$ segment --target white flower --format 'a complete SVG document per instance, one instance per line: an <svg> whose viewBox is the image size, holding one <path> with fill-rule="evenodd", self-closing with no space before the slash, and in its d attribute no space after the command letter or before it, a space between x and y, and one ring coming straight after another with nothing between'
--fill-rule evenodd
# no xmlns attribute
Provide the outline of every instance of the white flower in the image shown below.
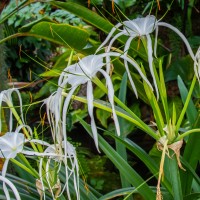
<svg viewBox="0 0 200 200"><path fill-rule="evenodd" d="M129 37L125 45L124 50L124 55L127 55L132 40L137 37L144 37L148 40L147 41L148 60L150 72L153 79L154 86L156 90L157 98L159 97L159 94L157 85L154 73L153 64L153 52L152 43L150 35L156 28L156 35L154 49L154 54L156 55L158 28L159 26L163 26L168 28L172 30L179 35L185 44L191 57L195 62L195 58L191 48L187 40L183 34L176 28L168 23L162 22L156 20L155 16L149 15L145 16L147 17L132 19L134 20L128 20L121 23L119 23L114 27L112 29L109 34L105 40L99 47L96 52L98 52L110 39L113 35L116 30L120 31L111 39L111 40L105 52L109 52L112 46L116 39L123 35L125 35ZM130 74L128 65L126 59L124 62L126 70L128 74L129 79L133 89L137 97L137 91L134 84ZM109 60L110 60L109 56L107 56L107 73L109 72L110 68ZM124 29L119 29L121 27Z"/></svg>
<svg viewBox="0 0 200 200"><path fill-rule="evenodd" d="M66 126L65 128L66 120L66 115L69 103L72 95L75 91L79 85L87 83L87 94L88 110L91 120L91 126L94 138L94 142L98 150L98 141L97 130L93 114L93 102L94 98L93 95L93 91L92 78L96 76L97 72L99 72L103 75L106 80L106 84L108 89L108 98L110 103L112 107L113 116L116 128L118 135L120 134L120 131L117 117L114 106L114 91L112 83L110 78L108 75L102 68L105 64L103 61L103 57L100 55L92 55L85 57L82 59L77 63L67 67L62 73L59 79L58 83L59 87L56 95L57 102L60 98L60 100L59 104L61 105L61 99L63 88L65 88L67 84L71 84L71 88L66 99L65 100L62 110L63 135L66 135Z"/></svg>
<svg viewBox="0 0 200 200"><path fill-rule="evenodd" d="M71 144L68 141L64 142L63 140L61 144L55 144L48 146L44 152L44 154L49 155L51 155L47 158L49 158L46 163L46 167L44 173L42 169L43 163L43 158L41 158L40 163L40 169L39 171L41 179L40 178L41 186L41 188L45 197L45 187L43 182L43 178L45 177L48 184L48 187L50 190L53 198L54 196L53 189L54 185L52 188L50 181L52 179L51 174L52 169L49 169L51 160L53 160L58 163L56 164L59 166L57 171L55 173L59 176L59 172L61 168L61 164L63 163L65 168L65 183L62 188L62 190L60 186L60 191L55 198L61 196L65 189L67 191L68 199L70 200L71 198L69 184L69 179L71 178L73 179L74 187L76 193L77 199L80 199L79 192L79 173L78 160L76 155L76 151L73 145ZM57 178L59 181L59 177Z"/></svg>
<svg viewBox="0 0 200 200"><path fill-rule="evenodd" d="M57 92L44 101L44 104L46 104L47 109L47 115L51 129L52 135L53 141L54 139L54 144L48 146L44 152L44 154L48 155L48 159L46 164L46 168L44 170L42 169L43 165L43 158L41 158L40 162L39 173L41 178L40 180L42 191L44 191L45 187L42 179L45 177L48 184L48 187L50 190L53 198L55 196L50 182L51 178L51 173L50 175L51 170L49 169L51 160L55 161L59 167L56 173L58 175L62 164L64 164L65 172L65 183L61 190L61 186L60 189L61 191L57 195L59 195L55 197L59 197L64 191L66 189L68 197L69 200L71 199L69 187L69 183L68 182L70 178L73 178L74 188L76 193L77 199L80 199L79 190L79 174L78 161L76 155L76 151L72 144L71 144L67 141L67 137L65 123L65 118L63 121L60 115L61 111L61 106L62 100L61 102L62 97L58 96L58 92ZM45 193L42 194L45 196ZM62 89L60 92L62 93ZM64 124L63 126L61 125ZM59 176L58 179L59 181Z"/></svg>
<svg viewBox="0 0 200 200"><path fill-rule="evenodd" d="M119 23L114 27L113 28L105 40L99 47L97 50L97 52L109 41L113 34L116 30L119 30L119 33L115 35L111 41L110 42L105 52L109 52L112 46L116 39L122 35L130 36L126 43L124 49L124 55L127 56L128 52L128 50L133 39L137 37L142 37L142 36L146 37L147 41L148 59L150 71L152 76L157 95L157 97L159 96L156 81L154 74L153 66L152 47L152 43L151 38L149 34L153 32L155 29L157 21L155 17L151 15L149 15L144 18L139 18L132 20L125 21L121 23ZM126 60L124 60L124 64L131 84L134 92L138 97L136 88L131 76L129 69L128 64ZM110 60L110 59L107 55L107 61L106 59L107 65L107 74L110 70L110 66L109 64ZM118 28L122 26L124 26L123 27L122 31Z"/></svg>
<svg viewBox="0 0 200 200"><path fill-rule="evenodd" d="M24 144L25 139L24 134L20 133L11 132L7 132L6 134L0 137L0 158L5 158L7 159L14 158L18 155L17 154L22 152Z"/></svg>

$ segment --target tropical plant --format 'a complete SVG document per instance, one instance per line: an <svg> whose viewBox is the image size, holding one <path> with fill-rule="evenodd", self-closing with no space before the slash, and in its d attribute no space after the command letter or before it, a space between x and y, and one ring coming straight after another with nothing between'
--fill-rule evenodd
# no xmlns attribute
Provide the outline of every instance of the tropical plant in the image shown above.
<svg viewBox="0 0 200 200"><path fill-rule="evenodd" d="M48 6L53 6L74 14L87 23L107 34L107 38L101 44L96 39L97 33L86 26L80 27L57 23L47 18L34 21L20 28L19 32L1 40L0 43L19 37L29 36L43 39L63 46L64 54L56 61L54 66L50 69L41 64L47 71L39 76L49 80L53 77L52 82L47 82L37 95L35 99L44 97L45 90L50 90L52 83L56 85L48 98L31 104L41 104L41 113L45 111L50 131L50 139L46 140L44 133L39 133L36 127L27 126L24 116L24 107L19 90L14 88L0 92L1 126L4 119L3 109L8 109L10 114L8 129L4 135L0 137L0 157L5 159L0 180L4 181L0 188L3 198L11 199L12 195L5 184L9 185L17 199L26 199L27 195L34 194L33 199L98 199L102 200L115 198L134 199L138 198L145 199L200 199L200 181L197 169L200 151L199 146L200 136L198 108L195 103L199 100L194 95L198 90L200 77L199 73L200 61L200 48L194 53L187 39L178 29L162 20L157 20L155 16L149 15L131 20L127 18L114 25L99 15L79 4L72 2L48 1ZM79 122L93 139L98 152L103 152L119 171L122 187L104 194L99 193L87 183L81 168L81 159L78 163L78 150L68 141L69 131L76 122ZM166 81L167 77L166 69L170 63L165 61L171 57L159 52L157 57L157 47L161 48L162 40L157 41L159 26L169 28L179 36L186 46L189 53L187 64L193 68L191 84L185 85L183 77L175 75L181 97L172 98L167 95L168 90ZM130 138L134 131L140 130L154 140L149 153ZM148 170L148 178L138 172L131 164L129 157L130 153L142 161ZM152 120L147 123L141 118L138 104L142 101L149 106L153 115ZM18 5L13 11L2 17L1 23L5 22L10 16L31 2L27 0ZM9 160L16 166L16 172L23 180L6 173ZM85 104L85 108L77 110L73 109L72 100ZM79 90L82 84L87 84L85 95L80 95ZM115 2L125 10L128 5L122 5L121 1ZM114 147L105 138L112 138L115 143ZM25 189L21 182L27 183L29 189ZM44 127L44 120L42 116L40 126ZM87 123L85 119L88 115L91 122ZM14 92L18 98L13 102ZM115 12L123 16L117 8ZM152 0L152 7L156 5ZM151 34L156 31L155 37ZM68 119L71 113L71 120ZM35 184L31 184L34 180Z"/></svg>

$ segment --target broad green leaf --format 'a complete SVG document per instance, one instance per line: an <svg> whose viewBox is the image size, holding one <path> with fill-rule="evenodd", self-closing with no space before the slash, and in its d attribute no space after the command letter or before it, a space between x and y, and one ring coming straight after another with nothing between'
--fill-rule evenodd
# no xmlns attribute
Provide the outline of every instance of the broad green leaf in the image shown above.
<svg viewBox="0 0 200 200"><path fill-rule="evenodd" d="M124 188L112 191L111 192L106 194L99 199L100 200L108 200L113 199L118 197L127 195L127 196L131 194L132 195L133 193L133 195L138 193L137 189L133 187L127 187L129 188ZM173 200L171 196L165 189L161 188L162 193L163 197L164 200ZM152 190L156 192L156 187L149 187L153 189ZM136 194L134 199L137 199L137 195ZM123 199L125 200L125 198Z"/></svg>
<svg viewBox="0 0 200 200"><path fill-rule="evenodd" d="M155 160L151 158L151 156L146 153L142 148L135 143L129 139L127 138L123 140L120 138L111 134L108 134L113 137L118 141L124 145L128 149L143 162L150 171L151 173L157 177L158 175L159 168L158 164L156 164ZM162 181L162 183L168 191L168 192L172 194L171 186L169 182L168 177L165 177ZM160 160L160 155L159 158Z"/></svg>
<svg viewBox="0 0 200 200"><path fill-rule="evenodd" d="M58 24L46 22L40 22L32 27L30 31L30 33L32 33L42 37L43 38L53 42L57 43L70 47L70 48L81 49L86 45L89 38L89 34L83 29L66 24Z"/></svg>
<svg viewBox="0 0 200 200"><path fill-rule="evenodd" d="M25 25L18 29L18 32L26 32L30 31L33 26L41 22L48 22L52 23L54 22L50 19L46 17L44 17L44 18L36 20L32 22Z"/></svg>
<svg viewBox="0 0 200 200"><path fill-rule="evenodd" d="M30 36L39 38L47 40L57 44L65 46L72 49L80 50L84 48L87 44L89 39L89 34L84 29L66 24L58 24L47 22L40 22L32 26L32 27L29 32L19 33L17 33L1 40L0 43L2 43L14 38L25 36Z"/></svg>
<svg viewBox="0 0 200 200"><path fill-rule="evenodd" d="M105 33L109 33L114 26L113 24L112 24L106 19L100 16L96 13L78 4L71 2L64 2L52 1L51 4L58 7L59 8L64 9L72 13L81 18L88 23L105 32ZM147 61L147 56L145 53L144 49L141 48L138 52L137 48L138 46L138 41L134 41L136 42L132 42L131 49L135 52L142 58ZM124 44L127 41L127 37L120 37L118 40L122 43Z"/></svg>
<svg viewBox="0 0 200 200"><path fill-rule="evenodd" d="M125 72L122 78L121 85L120 83L120 88L118 97L121 101L121 102L125 104L126 102L127 85L127 81L128 77L127 78L127 73ZM127 158L127 154L125 146L120 143L116 140L115 139L116 146L116 150L119 155L127 162L128 162ZM126 137L125 132L128 134L126 131L126 120L122 118L119 117L119 118L120 134L121 134L120 136L121 138L125 138ZM123 188L129 187L131 186L122 173L120 173L121 183L121 184Z"/></svg>

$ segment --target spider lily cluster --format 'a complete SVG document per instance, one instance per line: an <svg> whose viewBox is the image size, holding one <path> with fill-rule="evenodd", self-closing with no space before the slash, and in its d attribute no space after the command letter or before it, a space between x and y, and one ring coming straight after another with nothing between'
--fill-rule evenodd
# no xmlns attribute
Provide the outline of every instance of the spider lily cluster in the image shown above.
<svg viewBox="0 0 200 200"><path fill-rule="evenodd" d="M45 199L45 190L48 190L54 199L62 195L65 190L69 199L71 199L69 181L71 178L74 185L77 200L80 199L79 190L79 181L78 164L75 147L67 141L66 123L66 117L72 96L81 84L87 84L87 98L88 111L91 121L91 128L95 144L99 152L98 141L98 133L93 112L94 102L93 87L93 83L98 84L98 75L105 77L106 84L103 89L108 96L108 100L111 106L113 118L117 135L120 136L120 128L114 104L114 89L110 73L112 63L112 59L118 59L123 60L125 69L134 93L138 98L138 93L129 68L134 68L138 73L143 81L153 93L154 89L158 100L159 98L159 89L155 74L155 68L153 60L153 54L156 58L156 52L158 29L161 26L167 27L177 33L181 38L185 44L191 57L194 61L194 68L196 76L199 79L200 50L194 55L188 42L184 35L174 27L169 24L157 20L154 16L148 15L148 16L131 20L127 20L114 26L105 40L99 47L94 55L87 56L81 59L76 63L66 67L61 74L58 81L58 88L56 92L52 94L49 98L45 99L43 105L45 105L52 136L53 145L42 140L34 139L31 128L26 124L23 117L21 96L17 89L11 89L0 92L0 109L4 101L10 109L9 131L0 137L0 158L6 158L0 178L3 182L3 188L7 199L11 199L6 184L10 186L16 197L16 199L20 199L18 192L12 183L6 179L6 173L8 164L10 159L15 159L17 155L22 155L35 156L39 158L37 184L38 191L41 197ZM148 64L153 83L147 78L141 66L132 58L128 55L131 42L136 38L141 39L147 52ZM113 48L114 43L121 35L125 35L127 39L122 53ZM12 95L13 91L17 93L19 99L20 115L17 114L12 101ZM65 169L65 183L61 184L59 174L62 165ZM19 126L13 132L13 115L18 122ZM150 34L156 32L154 48ZM32 150L26 148L27 143L31 143ZM109 44L105 49L105 53L100 53L107 43ZM52 175L51 170L56 176L52 182ZM68 91L66 99L62 94ZM52 171L52 164L58 166ZM161 139L167 137L169 133L164 136L160 137ZM169 130L162 128L167 133ZM0 124L0 132L1 130L1 122Z"/></svg>

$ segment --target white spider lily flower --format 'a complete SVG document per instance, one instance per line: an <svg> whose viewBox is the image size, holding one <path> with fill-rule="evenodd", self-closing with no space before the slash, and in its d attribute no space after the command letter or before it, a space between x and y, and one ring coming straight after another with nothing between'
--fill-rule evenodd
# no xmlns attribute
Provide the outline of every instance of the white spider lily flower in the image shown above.
<svg viewBox="0 0 200 200"><path fill-rule="evenodd" d="M48 184L48 188L50 189L52 196L52 197L57 198L62 195L62 193L66 190L68 197L69 200L71 200L70 190L69 185L69 179L71 178L73 179L74 187L76 193L77 199L80 199L79 190L79 174L78 159L77 159L75 147L67 141L66 142L62 141L62 144L55 144L48 146L44 152L45 154L50 155L48 160L46 164L45 172L44 172L46 180ZM64 164L65 170L65 183L62 189L61 190L61 186L60 186L58 194L54 195L53 188L55 186L51 186L50 179L51 181L51 176L50 171L51 173L50 166L51 160L53 160L58 163L58 169L56 172L58 175L61 168L62 163ZM42 168L43 158L41 158L40 163L40 169L39 171L41 179L40 180L42 186L41 189L43 192L44 197L45 195L45 187L43 181L44 176L42 170ZM67 154L64 154L65 150L62 149L66 149ZM60 180L59 177L56 179Z"/></svg>
<svg viewBox="0 0 200 200"><path fill-rule="evenodd" d="M3 113L1 112L2 106L2 104L3 102L7 104L10 108L12 108L13 106L12 93L16 93L18 97L20 110L22 123L24 123L24 121L22 109L22 99L18 89L13 88L11 89L5 90L0 93L0 113ZM13 127L13 115L12 110L10 109L9 127L10 132L11 131ZM1 114L0 116L0 133L2 128L1 119Z"/></svg>
<svg viewBox="0 0 200 200"><path fill-rule="evenodd" d="M61 74L58 83L59 87L57 91L55 99L57 103L61 106L63 88L66 88L66 84L71 84L71 88L65 100L62 108L62 112L63 136L67 135L66 134L66 115L69 104L71 97L79 85L87 83L87 91L88 111L91 118L91 127L93 134L95 144L98 151L98 139L97 130L93 114L93 102L94 98L93 95L93 91L92 80L96 75L99 71L103 75L106 81L106 85L108 90L108 98L112 108L113 117L116 129L117 134L120 135L120 130L118 120L115 109L114 104L114 91L111 79L109 75L101 68L107 64L102 61L107 56L112 57L118 57L123 59L130 63L139 73L141 77L150 87L153 91L151 84L142 72L139 66L135 61L131 59L126 56L116 52L108 52L110 53L105 53L97 55L90 55L82 59L77 63L67 67ZM61 111L61 108L56 112ZM59 106L54 106L57 108Z"/></svg>
<svg viewBox="0 0 200 200"><path fill-rule="evenodd" d="M45 103L46 107L47 116L51 130L53 140L55 144L57 143L61 143L63 139L63 135L62 130L60 127L61 123L61 119L60 112L61 114L60 108L61 110L59 103L61 103L61 102L57 97L56 92L55 92L48 97L45 101L44 100L43 106Z"/></svg>
<svg viewBox="0 0 200 200"><path fill-rule="evenodd" d="M17 132L23 126L16 128L16 132L8 132L4 135L0 137L0 158L4 158L7 160L5 160L2 172L2 176L6 178L6 173L9 161L12 157L14 159L17 155L17 154L21 153L25 155L42 157L41 160L42 163L43 157L48 157L48 161L46 164L46 173L45 173L49 187L51 190L50 184L49 169L49 165L51 160L55 160L61 167L61 163L64 163L66 176L66 181L65 185L61 194L64 192L64 189L67 189L68 195L70 195L68 182L70 177L73 176L74 186L77 196L78 198L79 194L78 173L78 163L75 149L68 141L66 145L65 146L64 141L61 145L57 144L55 145L51 145L48 143L40 140L34 139L29 140L25 139L25 138L24 134ZM42 153L39 152L31 151L24 150L24 144L27 142L32 142L40 144L47 146L46 150ZM7 199L10 199L9 192L4 182L3 184L3 189ZM63 153L62 147L67 149L67 154L66 157ZM41 165L39 174L42 174L43 168L42 170L42 165ZM53 191L52 194L54 196Z"/></svg>
<svg viewBox="0 0 200 200"><path fill-rule="evenodd" d="M1 181L5 184L6 184L10 187L13 192L15 196L15 199L17 200L21 200L20 196L15 186L11 181L4 177L0 175L0 181ZM8 195L7 197L9 197L5 199L9 200L10 198Z"/></svg>
<svg viewBox="0 0 200 200"><path fill-rule="evenodd" d="M0 158L5 158L7 159L14 158L18 155L17 154L22 152L25 140L24 134L20 133L11 132L7 132L6 134L0 137Z"/></svg>
<svg viewBox="0 0 200 200"><path fill-rule="evenodd" d="M52 196L57 195L56 198L62 195L65 189L67 191L68 199L70 200L69 179L71 178L73 179L74 187L76 193L77 199L80 199L79 190L79 174L78 161L76 155L76 151L72 144L67 141L67 137L65 123L65 119L66 115L63 114L63 120L61 114L62 96L58 95L58 91L52 95L47 99L43 102L46 106L48 120L51 128L52 136L54 140L54 144L47 147L43 154L53 155L48 158L46 165L45 174L46 180L48 184L48 188L50 189ZM49 170L51 160L53 160L58 163L59 167L56 173L58 174L62 164L64 164L65 172L65 183L63 187L58 190L58 194L54 194L53 189L54 186L51 186L50 181L50 177L51 179L49 172L52 170ZM40 169L39 171L41 179L40 180L41 186L41 190L45 192L45 187L42 178L44 177L43 175L42 166L43 158L41 158L40 163ZM44 198L46 193L43 192ZM62 80L64 81L65 76ZM62 77L58 80L60 81ZM65 105L67 104L65 100ZM63 111L65 109L62 107ZM58 183L55 184L58 185ZM59 176L58 179L59 181Z"/></svg>
<svg viewBox="0 0 200 200"><path fill-rule="evenodd" d="M22 152L25 138L24 139L24 135L20 133L21 134L11 132L7 132L6 134L0 137L0 158L6 158L6 159L3 166L2 172L2 176L5 178L8 165L9 160L10 158L14 158L16 157L18 153ZM4 181L3 185L3 189L6 196L6 199L10 199L10 196L6 185Z"/></svg>
<svg viewBox="0 0 200 200"><path fill-rule="evenodd" d="M124 55L127 56L128 52L128 50L133 39L137 37L146 37L147 41L148 59L150 72L152 76L157 95L157 99L159 96L158 89L155 77L153 68L152 43L150 35L155 29L157 22L155 16L149 15L143 18L137 18L132 20L128 20L121 23L119 23L114 27L113 28L105 40L99 47L96 52L98 52L110 39L116 30L119 30L119 33L115 35L111 41L110 42L105 52L109 52L112 46L116 39L123 35L125 35L129 37L129 38L126 43L124 49ZM128 61L124 60L124 64L128 75L129 80L134 91L137 97L138 97L136 88L131 76L128 65ZM110 69L110 60L109 56L106 57L107 67L107 73L109 73ZM118 29L123 25L123 29Z"/></svg>
<svg viewBox="0 0 200 200"><path fill-rule="evenodd" d="M105 40L99 47L96 52L98 52L102 47L106 45L107 42L111 39L111 40L108 45L106 52L109 52L112 46L116 39L123 35L127 36L129 37L125 45L124 50L124 55L127 55L132 40L137 37L144 37L148 40L147 41L148 60L150 72L153 79L154 86L156 90L157 98L159 98L159 94L153 68L153 55L152 41L150 35L154 30L156 30L156 34L154 48L154 53L156 57L157 38L158 32L158 27L161 26L166 27L177 33L182 40L186 46L189 53L193 60L195 61L195 57L189 43L184 35L175 27L167 23L156 20L155 16L149 15L145 16L147 17L132 19L134 20L129 20L119 23L114 27L112 29L109 34ZM131 84L133 89L137 97L137 93L135 91L135 86L132 80L129 70L128 65L126 59L124 62L127 73ZM109 61L110 59L107 55L107 73L109 73L110 69ZM120 31L112 38L112 40L111 38L116 30ZM121 27L124 29L119 29Z"/></svg>
<svg viewBox="0 0 200 200"><path fill-rule="evenodd" d="M98 135L93 113L93 99L94 101L93 93L92 78L95 77L98 72L99 72L103 75L106 80L106 84L108 89L108 97L112 108L113 116L116 128L118 135L120 134L120 130L118 121L116 113L114 106L114 91L112 83L110 77L105 72L102 68L105 64L101 55L90 55L82 59L77 63L67 67L61 74L61 75L58 82L59 88L57 92L57 100L62 98L60 98L62 94L62 89L66 87L67 83L71 85L71 88L66 99L65 100L62 112L63 113L62 118L63 122L63 135L67 134L66 133L66 126L65 128L66 120L66 115L69 103L74 92L77 88L79 85L87 83L87 94L88 110L91 120L91 127L93 134L95 144L99 152L98 145Z"/></svg>

